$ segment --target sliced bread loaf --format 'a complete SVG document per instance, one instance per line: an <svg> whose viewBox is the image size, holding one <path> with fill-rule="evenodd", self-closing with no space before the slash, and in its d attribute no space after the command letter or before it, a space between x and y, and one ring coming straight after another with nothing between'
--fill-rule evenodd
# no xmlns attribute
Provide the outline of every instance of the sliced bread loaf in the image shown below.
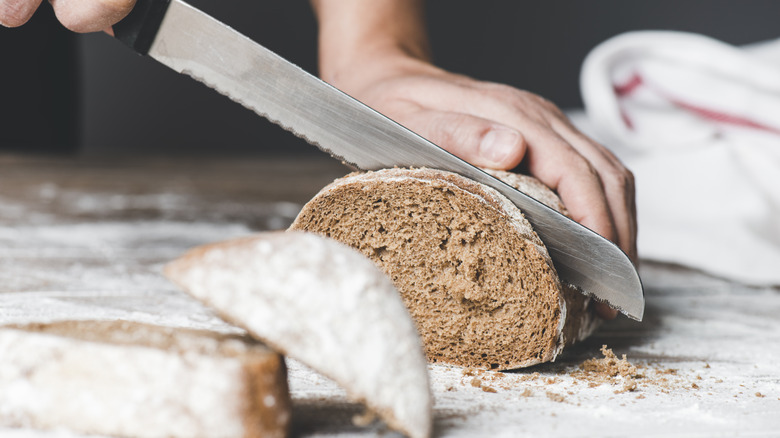
<svg viewBox="0 0 780 438"><path fill-rule="evenodd" d="M212 438L216 437L281 438L287 435L291 412L285 365L281 356L249 337L186 329L175 329L123 321L68 321L0 328L0 425L46 429L65 429L81 433L140 438Z"/></svg>
<svg viewBox="0 0 780 438"><path fill-rule="evenodd" d="M413 438L427 438L432 430L432 399L423 348L413 322L391 281L369 260L348 246L312 233L292 232L272 232L236 239L195 248L166 267L166 275L196 298L215 309L227 320L241 327L276 350L303 363L340 384L354 400L364 403L390 426Z"/></svg>
<svg viewBox="0 0 780 438"><path fill-rule="evenodd" d="M390 276L415 320L429 361L500 370L524 367L554 359L564 346L588 335L595 326L595 318L589 308L589 299L572 288L561 283L544 245L517 207L493 189L452 173L427 169L386 169L381 171L351 174L330 184L304 206L290 229L315 232L351 245L373 260ZM492 173L561 212L563 206L553 192L534 179L504 172Z"/></svg>

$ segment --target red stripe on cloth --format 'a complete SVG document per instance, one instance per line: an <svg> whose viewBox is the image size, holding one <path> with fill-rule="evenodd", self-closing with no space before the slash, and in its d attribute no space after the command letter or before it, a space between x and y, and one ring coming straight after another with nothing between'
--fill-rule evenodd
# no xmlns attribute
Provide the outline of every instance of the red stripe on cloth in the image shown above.
<svg viewBox="0 0 780 438"><path fill-rule="evenodd" d="M732 114L725 113L720 111L691 104L678 99L666 97L673 105L691 112L701 117L715 122L760 130L780 135L780 129L764 124L748 118Z"/></svg>
<svg viewBox="0 0 780 438"><path fill-rule="evenodd" d="M671 104L695 114L703 118L714 122L759 130L769 132L775 134L780 135L780 128L775 127L758 122L749 118L727 113L721 111L692 104L679 99L675 98L660 90L655 90L660 96L668 100ZM619 84L613 84L614 91L619 98L625 98L641 86L647 86L643 79L638 73L634 73L627 81ZM624 122L629 129L633 129L634 126L630 117L625 111L621 111L621 116Z"/></svg>
<svg viewBox="0 0 780 438"><path fill-rule="evenodd" d="M623 97L629 94L641 85L643 84L643 79L638 73L634 73L627 81L621 84L613 84L614 91L618 96Z"/></svg>

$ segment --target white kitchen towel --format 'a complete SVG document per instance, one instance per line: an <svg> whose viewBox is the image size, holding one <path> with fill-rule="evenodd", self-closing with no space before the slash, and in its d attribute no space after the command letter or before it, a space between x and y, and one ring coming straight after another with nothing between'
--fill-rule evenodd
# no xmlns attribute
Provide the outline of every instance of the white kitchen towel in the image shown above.
<svg viewBox="0 0 780 438"><path fill-rule="evenodd" d="M662 31L643 31L619 35L599 45L586 57L581 74L581 87L591 134L614 151L635 174L639 228L638 246L641 258L682 264L746 283L758 285L780 285L780 40L746 47L736 47L696 34Z"/></svg>

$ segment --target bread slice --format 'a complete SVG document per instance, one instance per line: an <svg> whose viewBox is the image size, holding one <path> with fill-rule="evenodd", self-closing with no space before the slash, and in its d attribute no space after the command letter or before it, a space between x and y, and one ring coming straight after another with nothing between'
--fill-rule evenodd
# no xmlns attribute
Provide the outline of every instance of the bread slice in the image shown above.
<svg viewBox="0 0 780 438"><path fill-rule="evenodd" d="M0 327L0 425L46 429L66 429L82 433L141 438L286 437L290 423L291 407L284 362L281 356L249 337L186 329L175 329L124 321L67 321L53 323Z"/></svg>
<svg viewBox="0 0 780 438"><path fill-rule="evenodd" d="M364 403L390 426L413 438L424 438L430 436L432 425L432 399L423 348L413 322L391 281L369 260L348 246L311 233L277 232L255 235L196 248L166 266L165 274L196 298L215 309L227 320L241 327L276 350L303 363L340 384L354 400Z"/></svg>
<svg viewBox="0 0 780 438"><path fill-rule="evenodd" d="M561 283L546 249L518 208L495 190L453 173L428 169L387 169L374 172L351 174L330 184L306 204L290 229L315 232L351 245L370 258L391 277L417 324L429 361L472 367L503 370L529 366L554 359L564 346L587 336L595 327L595 318L589 308L589 299L572 288ZM504 172L493 173L561 211L563 206L553 192L534 179Z"/></svg>

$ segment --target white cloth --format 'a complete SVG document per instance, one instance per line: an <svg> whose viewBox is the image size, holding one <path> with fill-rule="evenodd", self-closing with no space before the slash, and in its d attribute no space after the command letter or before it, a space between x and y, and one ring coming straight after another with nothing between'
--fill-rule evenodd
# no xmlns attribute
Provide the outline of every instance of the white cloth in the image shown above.
<svg viewBox="0 0 780 438"><path fill-rule="evenodd" d="M780 40L739 48L700 35L662 31L644 31L619 35L599 45L586 57L581 74L581 87L587 115L595 138L611 148L634 173L636 179L639 232L638 242L640 257L690 266L724 277L755 285L780 285Z"/></svg>

